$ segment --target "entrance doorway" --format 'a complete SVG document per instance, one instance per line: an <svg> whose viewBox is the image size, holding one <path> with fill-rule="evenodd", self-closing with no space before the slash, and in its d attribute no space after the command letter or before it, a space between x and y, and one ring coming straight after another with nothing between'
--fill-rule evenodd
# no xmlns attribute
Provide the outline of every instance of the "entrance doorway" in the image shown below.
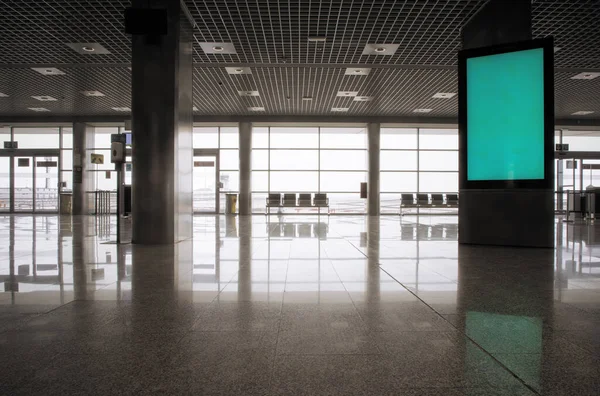
<svg viewBox="0 0 600 396"><path fill-rule="evenodd" d="M57 213L59 209L59 152L36 153L28 150L14 150L13 152L0 152L0 212L11 213Z"/></svg>
<svg viewBox="0 0 600 396"><path fill-rule="evenodd" d="M194 150L193 165L193 207L194 213L211 214L215 214L219 212L219 193L220 189L219 176L219 155L217 150L208 150L198 149Z"/></svg>

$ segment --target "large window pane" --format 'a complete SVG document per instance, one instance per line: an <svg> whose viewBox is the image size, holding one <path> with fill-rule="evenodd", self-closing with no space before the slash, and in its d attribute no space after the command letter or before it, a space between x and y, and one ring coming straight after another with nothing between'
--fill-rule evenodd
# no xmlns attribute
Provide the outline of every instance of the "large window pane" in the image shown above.
<svg viewBox="0 0 600 396"><path fill-rule="evenodd" d="M380 164L381 170L417 170L417 151L380 151Z"/></svg>
<svg viewBox="0 0 600 396"><path fill-rule="evenodd" d="M320 191L325 192L360 192L360 186L361 182L366 182L367 172L321 172Z"/></svg>
<svg viewBox="0 0 600 396"><path fill-rule="evenodd" d="M318 128L272 127L270 130L270 148L318 148Z"/></svg>
<svg viewBox="0 0 600 396"><path fill-rule="evenodd" d="M220 181L223 185L221 192L239 192L239 171L220 171Z"/></svg>
<svg viewBox="0 0 600 396"><path fill-rule="evenodd" d="M219 148L219 142L218 127L193 127L193 148Z"/></svg>
<svg viewBox="0 0 600 396"><path fill-rule="evenodd" d="M264 192L268 192L268 173L270 172L264 171L252 171L252 189L253 191Z"/></svg>
<svg viewBox="0 0 600 396"><path fill-rule="evenodd" d="M435 170L440 171L458 171L458 151L420 151L419 156L419 165L421 171Z"/></svg>
<svg viewBox="0 0 600 396"><path fill-rule="evenodd" d="M321 163L320 164L321 170L367 170L368 166L367 159L367 152L362 150L320 150Z"/></svg>
<svg viewBox="0 0 600 396"><path fill-rule="evenodd" d="M268 170L269 166L269 151L260 149L261 150L252 150L252 170Z"/></svg>
<svg viewBox="0 0 600 396"><path fill-rule="evenodd" d="M111 134L119 134L119 127L94 127L94 138L93 145L88 144L88 148L103 149L111 149Z"/></svg>
<svg viewBox="0 0 600 396"><path fill-rule="evenodd" d="M417 149L417 128L381 128L381 132L380 143L381 149Z"/></svg>
<svg viewBox="0 0 600 396"><path fill-rule="evenodd" d="M220 170L239 170L239 150L220 150Z"/></svg>
<svg viewBox="0 0 600 396"><path fill-rule="evenodd" d="M239 131L237 127L220 127L220 148L239 148Z"/></svg>
<svg viewBox="0 0 600 396"><path fill-rule="evenodd" d="M380 182L380 192L398 192L402 193L411 192L417 192L417 172L382 172Z"/></svg>
<svg viewBox="0 0 600 396"><path fill-rule="evenodd" d="M105 177L107 176L106 171L99 172L93 172L93 176L95 176L95 184L96 190L104 190L115 191L117 187L116 175L113 175L113 172L110 172L111 177L109 178Z"/></svg>
<svg viewBox="0 0 600 396"><path fill-rule="evenodd" d="M73 132L72 128L67 127L63 127L62 130L62 148L64 149L68 149L73 148Z"/></svg>
<svg viewBox="0 0 600 396"><path fill-rule="evenodd" d="M569 151L600 151L600 136L567 136L563 135L563 144L569 144ZM559 143L559 137L556 138L556 143ZM591 131L587 133L598 133L596 132L591 132ZM584 131L580 133L585 133Z"/></svg>
<svg viewBox="0 0 600 396"><path fill-rule="evenodd" d="M269 148L269 138L268 133L269 127L254 127L252 131L252 148Z"/></svg>
<svg viewBox="0 0 600 396"><path fill-rule="evenodd" d="M388 214L392 213L395 214L399 213L399 211L401 200L401 194L397 193L385 193L380 195L380 210L382 214Z"/></svg>
<svg viewBox="0 0 600 396"><path fill-rule="evenodd" d="M73 154L72 150L61 150L61 162L62 170L72 170L73 166ZM110 161L110 157L108 160Z"/></svg>
<svg viewBox="0 0 600 396"><path fill-rule="evenodd" d="M366 213L366 199L361 199L359 192L354 193L328 193L327 196L329 199L330 213Z"/></svg>
<svg viewBox="0 0 600 396"><path fill-rule="evenodd" d="M321 148L344 148L367 149L367 136L365 128L350 128L339 127L335 128L321 128L320 132L321 144Z"/></svg>
<svg viewBox="0 0 600 396"><path fill-rule="evenodd" d="M419 176L419 192L424 193L458 193L458 173L442 172L421 172Z"/></svg>
<svg viewBox="0 0 600 396"><path fill-rule="evenodd" d="M419 149L458 149L458 129L419 129Z"/></svg>
<svg viewBox="0 0 600 396"><path fill-rule="evenodd" d="M60 144L59 128L22 128L18 127L13 129L14 136L14 140L18 142L19 149L28 148L35 148L42 149L40 148L58 149Z"/></svg>
<svg viewBox="0 0 600 396"><path fill-rule="evenodd" d="M310 172L288 171L270 171L270 192L316 192L318 189L318 172L314 171Z"/></svg>
<svg viewBox="0 0 600 396"><path fill-rule="evenodd" d="M318 150L271 150L270 155L270 166L272 170L318 170Z"/></svg>

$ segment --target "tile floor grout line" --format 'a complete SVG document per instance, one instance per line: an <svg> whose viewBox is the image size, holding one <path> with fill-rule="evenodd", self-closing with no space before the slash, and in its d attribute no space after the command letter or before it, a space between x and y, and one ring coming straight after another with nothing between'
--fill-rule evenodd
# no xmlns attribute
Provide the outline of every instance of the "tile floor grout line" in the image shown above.
<svg viewBox="0 0 600 396"><path fill-rule="evenodd" d="M487 355L494 361L515 378L524 386L538 396L542 394L540 393L522 379L506 366L474 340L466 333L461 330L448 320L431 306L401 282L384 269L382 267L379 261L377 264L380 270L389 276L401 286L431 310L437 315L469 340L478 348ZM356 247L354 244L348 241L351 245L368 259L369 256Z"/></svg>

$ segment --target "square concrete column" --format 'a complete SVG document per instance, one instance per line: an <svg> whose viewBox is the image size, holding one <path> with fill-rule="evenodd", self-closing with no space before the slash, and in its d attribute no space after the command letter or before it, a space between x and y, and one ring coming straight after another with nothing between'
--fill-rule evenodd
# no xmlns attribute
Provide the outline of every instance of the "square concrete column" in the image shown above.
<svg viewBox="0 0 600 396"><path fill-rule="evenodd" d="M86 149L92 146L94 141L95 128L82 122L75 122L73 125L73 182L72 215L86 215L90 213L88 191L94 191L94 178L89 170L92 166L88 155Z"/></svg>
<svg viewBox="0 0 600 396"><path fill-rule="evenodd" d="M251 164L252 142L252 124L249 122L239 122L239 157L240 163L239 165L240 173L239 209L239 215L250 215L252 212L251 187Z"/></svg>
<svg viewBox="0 0 600 396"><path fill-rule="evenodd" d="M156 0L152 2L153 8L167 10L167 35L132 35L132 241L136 244L172 244L190 238L192 234L192 184L193 148L192 137L193 115L192 110L193 76L192 53L192 30L179 1ZM133 2L133 7L146 8L150 2L139 0Z"/></svg>
<svg viewBox="0 0 600 396"><path fill-rule="evenodd" d="M368 141L368 215L379 215L380 211L380 123L370 123L367 125Z"/></svg>

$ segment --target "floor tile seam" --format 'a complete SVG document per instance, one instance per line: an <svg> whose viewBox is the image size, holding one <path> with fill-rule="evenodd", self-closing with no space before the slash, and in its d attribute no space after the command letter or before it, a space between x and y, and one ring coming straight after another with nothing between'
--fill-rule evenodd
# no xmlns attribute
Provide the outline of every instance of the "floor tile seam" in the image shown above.
<svg viewBox="0 0 600 396"><path fill-rule="evenodd" d="M558 333L556 335L565 341L572 347L586 353L595 358L599 358L600 360L600 354L597 352L582 345L575 343L568 338L567 339L567 334L562 334ZM567 331L572 332L576 332L579 330L568 330L564 331L562 330L558 332L565 332ZM588 344L590 343L585 343Z"/></svg>
<svg viewBox="0 0 600 396"><path fill-rule="evenodd" d="M231 277L225 284L218 292L215 296L210 302L209 304L212 304L218 302L218 299L220 295L221 295L227 286L232 283L233 279L237 276L239 277L239 268L238 271L231 276Z"/></svg>
<svg viewBox="0 0 600 396"><path fill-rule="evenodd" d="M387 274L404 288L415 297L447 323L454 328L465 337L469 340L480 350L502 368L516 379L524 386L535 394L540 396L540 393L533 387L525 382L525 380L521 378L493 355L473 339L465 332L457 327L451 322L447 320L444 316L437 311L416 294L400 282L388 272L379 266L381 270Z"/></svg>

